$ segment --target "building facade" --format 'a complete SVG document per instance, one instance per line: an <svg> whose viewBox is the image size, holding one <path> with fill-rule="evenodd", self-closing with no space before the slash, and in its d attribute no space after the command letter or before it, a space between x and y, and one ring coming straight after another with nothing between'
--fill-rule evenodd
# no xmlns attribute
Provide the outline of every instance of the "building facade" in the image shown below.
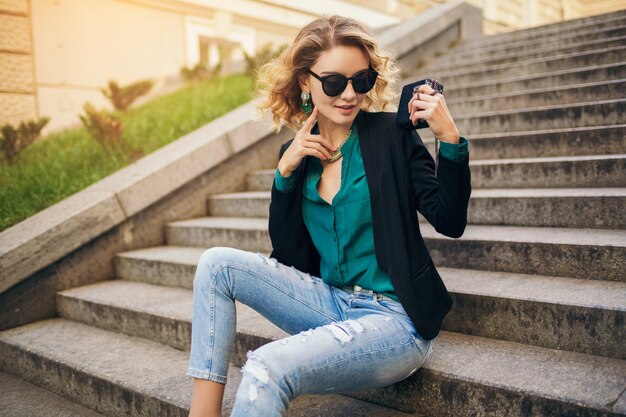
<svg viewBox="0 0 626 417"><path fill-rule="evenodd" d="M47 0L0 0L0 125L47 116L51 119L43 133L78 124L84 102L90 101L98 107L110 107L100 90L111 78L123 85L146 78L155 80L153 91L166 89L168 83L176 83L181 66L191 67L199 63L211 67L221 62L224 72L235 72L243 69L244 53L251 54L268 42L276 46L291 41L300 28L323 13L347 15L359 19L375 30L400 22L440 2L433 0L323 0L294 2L286 0ZM485 35L619 9L625 2L616 0L466 0L484 10Z"/></svg>

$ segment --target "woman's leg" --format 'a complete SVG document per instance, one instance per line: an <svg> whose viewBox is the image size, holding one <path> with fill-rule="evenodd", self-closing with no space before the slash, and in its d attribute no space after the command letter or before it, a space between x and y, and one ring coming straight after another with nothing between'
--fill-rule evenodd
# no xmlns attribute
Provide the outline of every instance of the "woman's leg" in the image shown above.
<svg viewBox="0 0 626 417"><path fill-rule="evenodd" d="M218 416L217 411L221 409L221 402L228 369L230 352L234 343L236 322L235 299L248 305L290 334L341 319L329 286L320 279L279 263L261 254L225 247L215 247L204 252L198 264L193 285L194 303L192 321L192 334L190 358L187 374L195 378L190 416Z"/></svg>
<svg viewBox="0 0 626 417"><path fill-rule="evenodd" d="M416 331L400 304L393 309L385 308L374 299L355 297L349 299L345 312L346 320L325 325L267 344L252 352L248 352L248 359L243 369L244 375L238 390L231 417L286 416L289 402L300 394L335 394L390 385L406 378L422 366L432 348L434 340L425 340Z"/></svg>
<svg viewBox="0 0 626 417"><path fill-rule="evenodd" d="M198 378L194 378L194 382L192 398L192 404L190 410L189 417L221 417L221 411L225 385L221 383L209 380Z"/></svg>

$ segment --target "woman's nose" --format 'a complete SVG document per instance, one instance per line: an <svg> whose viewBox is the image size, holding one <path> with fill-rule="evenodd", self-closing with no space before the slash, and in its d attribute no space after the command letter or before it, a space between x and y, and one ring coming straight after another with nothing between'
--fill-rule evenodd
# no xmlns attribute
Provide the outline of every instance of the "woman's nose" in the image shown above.
<svg viewBox="0 0 626 417"><path fill-rule="evenodd" d="M353 88L352 85L352 80L350 80L349 79L348 84L344 90L341 95L342 98L347 97L352 97L356 95L356 93Z"/></svg>

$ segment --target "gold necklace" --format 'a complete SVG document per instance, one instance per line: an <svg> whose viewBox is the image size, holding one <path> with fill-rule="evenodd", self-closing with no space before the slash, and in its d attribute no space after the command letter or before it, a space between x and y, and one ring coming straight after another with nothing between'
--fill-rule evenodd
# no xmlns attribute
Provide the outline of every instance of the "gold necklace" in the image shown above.
<svg viewBox="0 0 626 417"><path fill-rule="evenodd" d="M330 158L325 160L320 160L323 162L327 163L335 161L339 159L343 156L341 152L341 147L346 141L350 136L351 134L352 129L349 129L346 134L345 138L342 141L338 146L336 151L332 152Z"/></svg>

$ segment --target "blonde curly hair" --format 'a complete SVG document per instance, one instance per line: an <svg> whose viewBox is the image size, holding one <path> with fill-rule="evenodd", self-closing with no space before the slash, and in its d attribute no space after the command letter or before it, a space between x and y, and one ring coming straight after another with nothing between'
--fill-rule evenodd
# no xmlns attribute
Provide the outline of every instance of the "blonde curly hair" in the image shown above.
<svg viewBox="0 0 626 417"><path fill-rule="evenodd" d="M261 118L269 109L273 114L273 121L277 133L282 129L281 120L293 131L299 130L301 123L309 116L300 109L300 87L298 81L302 75L306 75L309 68L313 66L322 53L336 46L354 46L360 48L369 59L371 67L379 73L374 87L367 94L360 109L370 111L384 111L389 106L393 107L392 111L397 110L391 102L396 96L394 90L399 70L395 61L380 46L367 27L351 18L335 15L330 16L324 15L302 28L295 38L293 43L282 52L278 57L263 65L257 70L256 94L264 99L256 106Z"/></svg>

